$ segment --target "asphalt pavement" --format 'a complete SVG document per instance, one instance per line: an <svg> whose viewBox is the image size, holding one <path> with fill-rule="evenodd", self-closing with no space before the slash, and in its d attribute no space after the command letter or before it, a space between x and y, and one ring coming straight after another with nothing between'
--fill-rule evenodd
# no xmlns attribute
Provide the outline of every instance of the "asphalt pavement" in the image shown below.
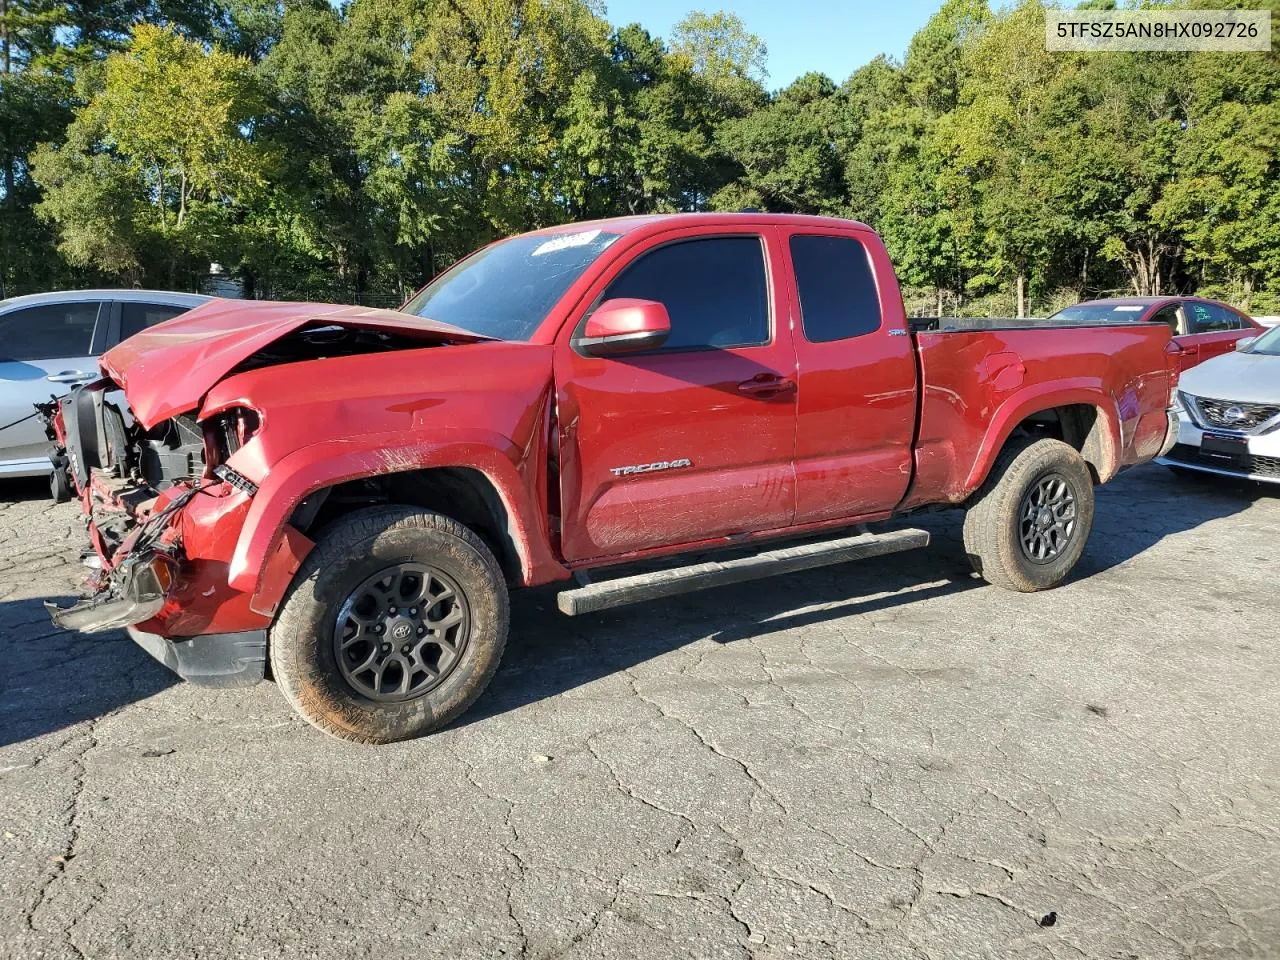
<svg viewBox="0 0 1280 960"><path fill-rule="evenodd" d="M1154 465L1130 472L1101 490L1096 527L1075 579L1055 592L1018 596L985 585L968 574L955 513L925 517L936 545L920 551L567 620L547 590L514 596L508 657L487 694L457 726L424 740L379 749L328 740L295 717L271 684L225 693L184 685L119 633L90 638L54 630L39 601L75 593L83 531L75 505L51 506L41 484L0 484L0 956L7 958L365 957L676 958L802 957L1233 958L1280 956L1280 494L1229 483L1183 481Z"/></svg>

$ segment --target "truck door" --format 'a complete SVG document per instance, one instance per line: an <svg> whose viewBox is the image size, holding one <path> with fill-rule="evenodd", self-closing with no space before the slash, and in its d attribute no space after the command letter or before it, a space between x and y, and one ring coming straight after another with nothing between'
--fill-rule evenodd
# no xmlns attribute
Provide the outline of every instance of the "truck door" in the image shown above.
<svg viewBox="0 0 1280 960"><path fill-rule="evenodd" d="M793 327L799 374L796 449L797 497L796 524L888 513L903 498L911 478L916 407L917 371L912 338L908 334L900 294L884 247L870 232L827 232L805 228L789 233L786 246L791 267Z"/></svg>
<svg viewBox="0 0 1280 960"><path fill-rule="evenodd" d="M562 552L568 562L609 557L788 526L796 509L793 467L796 403L796 360L787 323L785 285L771 282L770 265L782 262L775 229L745 223L728 227L685 228L651 238L604 272L557 340L555 365L561 475ZM584 356L570 342L599 304L619 297L658 301L666 307L672 328L666 344L650 352L609 357Z"/></svg>

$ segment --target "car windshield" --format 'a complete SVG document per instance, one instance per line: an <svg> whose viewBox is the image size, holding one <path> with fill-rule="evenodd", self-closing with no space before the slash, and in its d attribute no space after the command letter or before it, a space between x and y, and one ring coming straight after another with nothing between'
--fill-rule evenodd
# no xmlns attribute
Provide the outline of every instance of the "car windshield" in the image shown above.
<svg viewBox="0 0 1280 960"><path fill-rule="evenodd" d="M1145 304L1080 303L1061 310L1051 316L1048 321L1063 323L1089 324L1096 323L1109 323L1139 320L1149 307Z"/></svg>
<svg viewBox="0 0 1280 960"><path fill-rule="evenodd" d="M621 235L592 229L579 232L520 236L494 244L461 261L430 284L402 308L403 312L456 326L467 331L501 340L520 341L529 339L558 300L598 256Z"/></svg>
<svg viewBox="0 0 1280 960"><path fill-rule="evenodd" d="M1280 356L1280 326L1277 326L1258 336L1256 340L1246 348L1244 352L1255 354L1260 354L1272 356Z"/></svg>

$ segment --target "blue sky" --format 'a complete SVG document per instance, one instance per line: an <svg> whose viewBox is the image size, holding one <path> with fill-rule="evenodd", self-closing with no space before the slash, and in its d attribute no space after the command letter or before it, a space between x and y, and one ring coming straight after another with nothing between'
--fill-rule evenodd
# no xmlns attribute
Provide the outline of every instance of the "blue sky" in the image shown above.
<svg viewBox="0 0 1280 960"><path fill-rule="evenodd" d="M781 88L810 69L827 73L837 84L881 52L901 59L912 36L941 5L942 0L898 0L874 2L867 0L705 0L606 0L608 20L618 26L637 21L652 33L667 38L672 26L694 8L712 12L721 8L739 15L751 31L761 37L768 47L769 89Z"/></svg>

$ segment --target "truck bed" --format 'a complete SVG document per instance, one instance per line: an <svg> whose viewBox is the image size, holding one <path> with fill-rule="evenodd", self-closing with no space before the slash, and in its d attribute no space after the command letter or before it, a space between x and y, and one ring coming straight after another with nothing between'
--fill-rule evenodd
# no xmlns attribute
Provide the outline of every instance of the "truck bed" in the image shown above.
<svg viewBox="0 0 1280 960"><path fill-rule="evenodd" d="M1098 457L1106 465L1098 479L1105 480L1124 467L1150 458L1158 452L1166 434L1172 375L1167 352L1170 336L1168 325L1143 323L1050 324L1043 320L948 319L940 331L910 321L919 363L919 423L915 456L915 480L903 506L910 508L938 502L960 503L972 492L981 475L974 468L995 452L984 448L1037 410L1068 407L1072 423L1046 423L1046 429L1078 433L1081 441L1095 431Z"/></svg>

